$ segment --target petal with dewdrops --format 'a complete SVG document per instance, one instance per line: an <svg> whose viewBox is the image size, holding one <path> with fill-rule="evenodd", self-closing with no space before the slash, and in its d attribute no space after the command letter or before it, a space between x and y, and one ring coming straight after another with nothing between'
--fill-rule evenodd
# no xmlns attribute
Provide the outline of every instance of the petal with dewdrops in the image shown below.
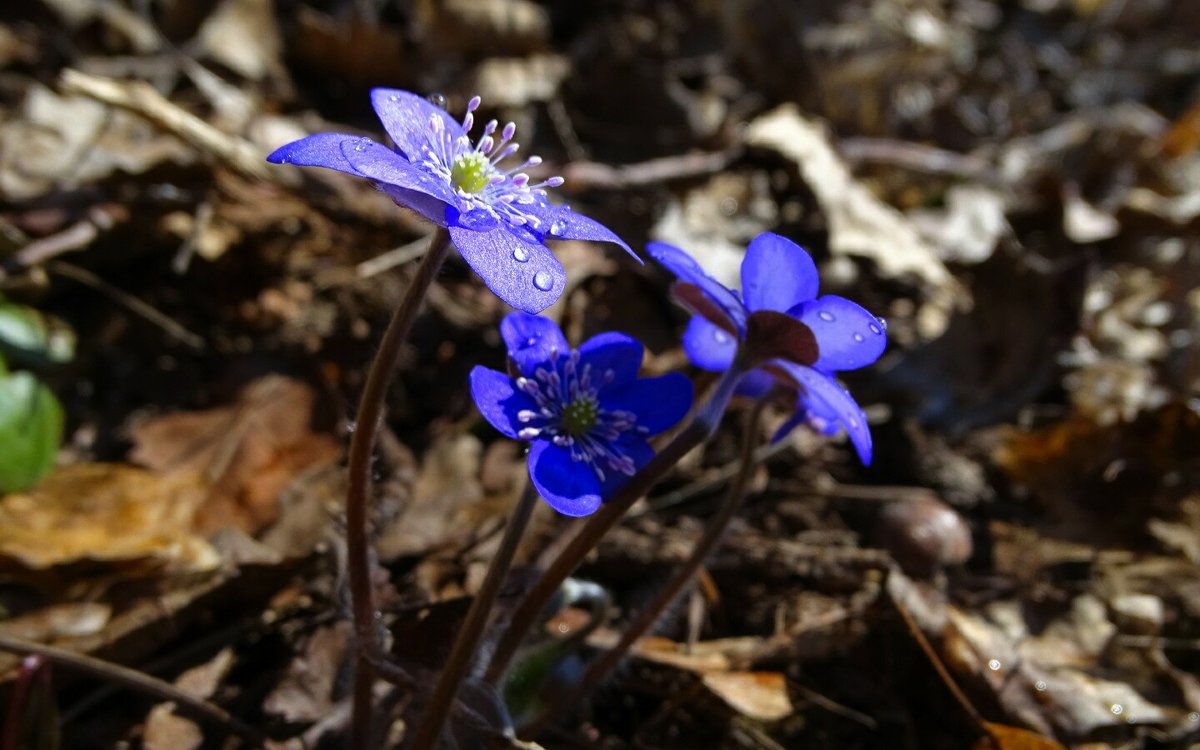
<svg viewBox="0 0 1200 750"><path fill-rule="evenodd" d="M640 257L619 237L603 224L576 212L567 206L545 204L531 206L526 209L527 213L537 218L537 230L544 234L546 240L581 240L614 244L623 249L639 263L643 263Z"/></svg>
<svg viewBox="0 0 1200 750"><path fill-rule="evenodd" d="M382 124L398 150L410 159L421 160L426 150L438 148L443 138L439 133L448 133L452 139L463 135L461 124L453 119L447 112L424 98L410 92L396 89L377 88L370 92L372 105Z"/></svg>
<svg viewBox="0 0 1200 750"><path fill-rule="evenodd" d="M806 363L824 372L856 369L872 364L880 357L886 346L886 335L879 319L857 303L836 295L826 295L792 309L791 314L809 327L816 339L818 355L815 361Z"/></svg>
<svg viewBox="0 0 1200 750"><path fill-rule="evenodd" d="M524 241L504 228L482 232L451 226L449 230L452 240L464 259L481 278L487 287L502 300L514 308L532 313L540 312L558 299L565 287L566 277L563 267L551 251L543 244Z"/></svg>
<svg viewBox="0 0 1200 750"><path fill-rule="evenodd" d="M870 465L872 456L872 437L863 411L851 395L836 380L812 368L780 360L774 360L767 365L770 370L794 386L797 391L797 409L795 417L785 425L788 429L803 422L813 423L814 427L824 434L833 434L839 427L845 430L864 465ZM782 429L775 435L775 440L781 439L785 433Z"/></svg>

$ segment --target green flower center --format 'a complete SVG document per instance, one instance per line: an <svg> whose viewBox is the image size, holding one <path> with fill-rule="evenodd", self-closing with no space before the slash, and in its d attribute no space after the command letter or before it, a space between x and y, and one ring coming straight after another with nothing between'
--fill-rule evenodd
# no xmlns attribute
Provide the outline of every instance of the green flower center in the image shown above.
<svg viewBox="0 0 1200 750"><path fill-rule="evenodd" d="M476 194L483 190L489 184L493 171L493 166L488 157L479 151L471 151L461 154L455 158L451 168L450 180L457 189L469 194Z"/></svg>
<svg viewBox="0 0 1200 750"><path fill-rule="evenodd" d="M599 407L594 397L584 394L563 408L561 430L572 437L580 437L594 427L597 422L599 411Z"/></svg>

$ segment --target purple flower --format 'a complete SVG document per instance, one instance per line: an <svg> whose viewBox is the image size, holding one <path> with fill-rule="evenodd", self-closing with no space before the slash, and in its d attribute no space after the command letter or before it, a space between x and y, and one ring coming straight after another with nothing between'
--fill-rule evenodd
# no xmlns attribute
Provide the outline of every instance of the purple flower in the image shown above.
<svg viewBox="0 0 1200 750"><path fill-rule="evenodd" d="M577 350L571 350L561 330L547 318L515 312L505 316L500 327L516 377L477 365L470 374L471 393L481 413L494 427L509 438L532 441L527 462L534 487L557 511L571 517L591 514L655 454L646 439L672 427L686 414L692 403L692 385L680 372L652 378L637 378L644 350L639 342L624 334L609 332L592 337Z"/></svg>
<svg viewBox="0 0 1200 750"><path fill-rule="evenodd" d="M441 108L408 91L376 88L371 94L373 106L394 144L393 149L361 136L322 132L283 146L267 157L269 162L324 167L371 179L398 204L413 210L446 229L463 257L496 295L515 308L536 313L556 301L566 285L564 268L544 244L547 239L579 239L614 243L634 255L630 247L602 224L548 201L545 189L563 184L560 176L532 184L524 170L542 163L536 155L515 166L501 165L518 151L513 122L500 127L495 119L486 124L477 141L470 136L480 98L471 98L463 122L456 122Z"/></svg>
<svg viewBox="0 0 1200 750"><path fill-rule="evenodd" d="M695 313L684 335L683 346L690 360L701 369L720 371L730 367L740 349L759 347L769 338L757 333L768 328L786 331L785 346L768 345L766 352L750 352L750 359L763 367L747 372L739 383L739 392L761 396L776 382L782 382L797 393L797 414L777 433L776 440L802 421L824 434L832 434L844 427L864 464L871 463L872 439L862 409L833 376L838 371L855 369L874 363L886 348L885 323L853 301L834 295L818 296L819 276L813 259L798 245L774 233L763 233L753 239L747 248L741 268L742 294L732 291L708 276L686 252L664 243L651 243L647 251L676 275L681 283L676 295ZM781 326L781 313L792 319Z"/></svg>

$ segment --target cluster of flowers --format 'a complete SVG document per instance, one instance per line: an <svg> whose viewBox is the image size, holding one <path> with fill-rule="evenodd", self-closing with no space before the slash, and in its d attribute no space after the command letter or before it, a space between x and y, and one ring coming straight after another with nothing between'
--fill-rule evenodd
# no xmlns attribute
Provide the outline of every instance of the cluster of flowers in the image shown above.
<svg viewBox="0 0 1200 750"><path fill-rule="evenodd" d="M548 200L547 189L563 184L558 176L534 183L525 171L542 161L535 156L508 167L518 150L513 123L487 122L477 139L471 135L479 99L472 98L460 123L440 107L410 92L379 88L372 93L372 103L394 145L389 147L362 136L332 133L312 135L276 150L268 161L329 168L369 179L394 200L446 229L464 259L494 293L517 310L502 321L501 332L508 349L510 373L477 366L470 375L471 392L483 416L506 437L531 442L528 460L531 479L542 497L562 514L587 516L654 456L648 439L675 426L692 407L692 386L682 373L639 379L643 345L625 334L604 332L573 350L555 323L536 314L558 299L565 287L565 272L545 241L572 239L613 243L638 256L607 227ZM844 429L864 464L871 460L871 437L862 409L835 378L837 372L871 365L886 345L885 323L854 302L834 295L818 296L819 277L814 261L801 247L779 235L764 232L749 243L741 269L741 293L711 279L683 249L652 242L647 252L676 276L675 296L694 313L682 340L691 362L706 371L739 370L738 392L761 397L776 387L794 396L795 413L775 439L802 422L827 435Z"/></svg>

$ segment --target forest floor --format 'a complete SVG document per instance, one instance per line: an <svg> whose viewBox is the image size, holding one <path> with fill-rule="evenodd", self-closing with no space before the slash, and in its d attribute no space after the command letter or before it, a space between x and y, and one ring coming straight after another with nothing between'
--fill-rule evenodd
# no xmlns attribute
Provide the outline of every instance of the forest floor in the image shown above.
<svg viewBox="0 0 1200 750"><path fill-rule="evenodd" d="M0 497L0 650L41 643L128 667L209 701L280 748L344 747L352 649L342 552L345 448L368 361L431 230L360 178L264 162L270 150L309 133L334 130L384 138L367 96L377 85L445 95L452 115L479 93L484 117L516 121L523 148L567 179L558 196L609 226L639 251L652 239L679 245L732 285L747 241L769 230L808 247L822 270L823 290L852 298L888 321L889 348L879 362L844 379L871 419L875 461L864 468L846 442L801 429L763 456L744 509L689 597L603 686L535 739L543 748L1148 749L1200 747L1200 47L1197 3L1054 0L693 1L453 0L7 0L0 9L0 334L8 370L31 373L54 397L38 403L50 425L58 399L66 426L49 475ZM375 477L379 600L398 664L440 665L524 482L524 453L480 419L466 385L471 366L503 364L497 324L507 310L455 256L439 276L391 386ZM239 747L228 722L203 720L105 673L85 673L45 652L39 660L0 654L0 748ZM560 664L560 679L606 643L686 555L733 473L744 407L735 403L719 433L641 501L578 572L613 598L607 621ZM686 371L702 389L713 377L689 366L679 342L687 313L672 303L666 270L592 243L554 243L569 278L564 296L549 311L574 343L611 329L646 342L645 372ZM541 506L519 553L518 581L573 523ZM379 708L395 739L419 700L395 688ZM6 455L35 432L1 425ZM579 622L557 612L543 640ZM769 413L763 444L788 414Z"/></svg>

